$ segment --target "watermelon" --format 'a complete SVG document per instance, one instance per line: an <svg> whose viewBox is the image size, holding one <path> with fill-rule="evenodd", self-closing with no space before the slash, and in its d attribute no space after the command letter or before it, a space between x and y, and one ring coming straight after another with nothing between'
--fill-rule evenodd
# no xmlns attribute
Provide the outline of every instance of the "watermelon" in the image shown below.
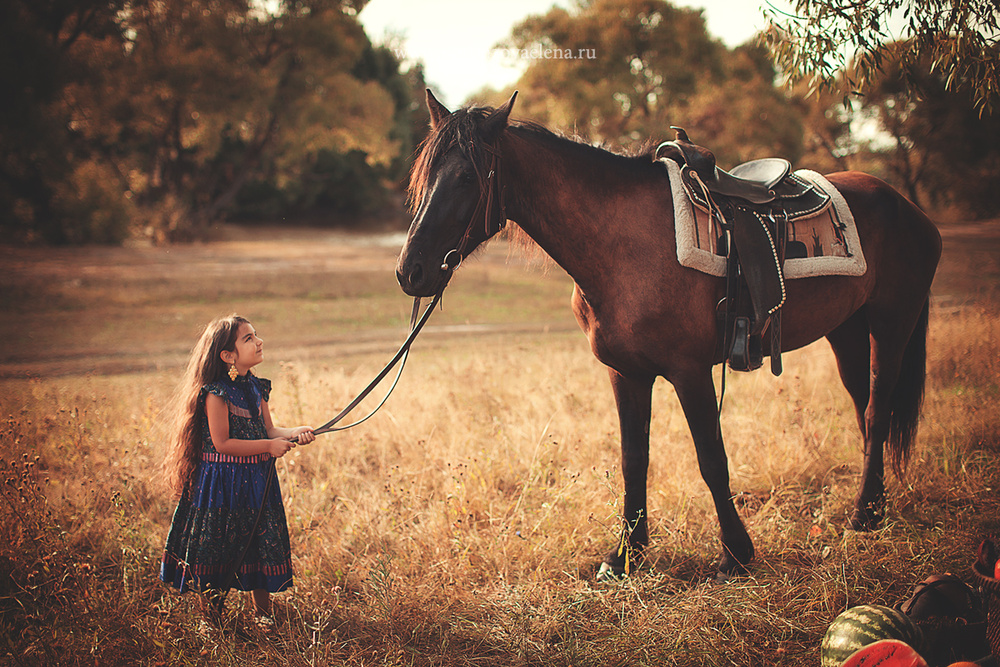
<svg viewBox="0 0 1000 667"><path fill-rule="evenodd" d="M853 654L840 667L885 667L890 665L894 667L928 667L928 663L909 645L899 640L891 639L883 639L867 645Z"/></svg>
<svg viewBox="0 0 1000 667"><path fill-rule="evenodd" d="M835 618L828 628L821 645L821 667L840 667L846 659L864 646L883 639L894 639L902 641L919 651L923 641L922 634L918 627L906 616L897 610L878 605L861 605L849 609Z"/></svg>

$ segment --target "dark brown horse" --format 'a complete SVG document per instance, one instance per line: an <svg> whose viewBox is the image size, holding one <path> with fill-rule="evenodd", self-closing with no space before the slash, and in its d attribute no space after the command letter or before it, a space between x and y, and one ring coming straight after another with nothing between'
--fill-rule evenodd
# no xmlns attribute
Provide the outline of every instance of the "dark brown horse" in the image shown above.
<svg viewBox="0 0 1000 667"><path fill-rule="evenodd" d="M667 170L648 156L626 157L564 138L534 124L508 120L517 93L500 109L472 108L449 112L427 91L431 130L414 167L409 188L415 215L397 264L397 279L410 296L430 296L444 287L463 258L500 230L509 218L559 264L576 282L571 305L596 357L608 367L620 420L625 525L621 542L602 563L601 575L622 573L648 542L646 496L652 385L658 375L673 383L694 440L701 473L713 497L721 528L722 553L718 565L722 574L742 571L754 556L753 544L733 504L712 370L723 359L716 351L716 305L725 294L725 280L680 266L677 259L672 202ZM861 486L850 521L853 529L873 529L884 517L884 447L897 474L903 469L914 437L924 383L929 291L942 248L935 226L919 209L883 181L863 173L845 172L828 175L853 210L868 268L861 277L829 276L789 280L783 318L783 350L794 350L826 336L836 356L841 378L853 400L866 451Z"/></svg>

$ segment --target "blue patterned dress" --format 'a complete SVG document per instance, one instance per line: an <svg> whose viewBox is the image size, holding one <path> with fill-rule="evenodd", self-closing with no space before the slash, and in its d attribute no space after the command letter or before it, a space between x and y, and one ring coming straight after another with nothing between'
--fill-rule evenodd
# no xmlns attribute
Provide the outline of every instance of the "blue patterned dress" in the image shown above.
<svg viewBox="0 0 1000 667"><path fill-rule="evenodd" d="M268 438L260 409L261 401L267 401L271 390L271 381L248 374L233 381L227 378L202 387L200 399L202 414L202 459L179 501L172 520L161 565L160 579L183 592L194 590L221 589L236 560L250 541L250 546L232 584L234 588L245 591L263 589L273 592L285 590L292 585L290 545L284 509L277 477L273 471L274 459L268 454L249 456L232 456L216 452L204 413L205 399L208 393L221 397L228 404L230 438L251 440ZM251 540L253 525L263 501L264 508L256 534ZM264 498L267 474L274 475Z"/></svg>

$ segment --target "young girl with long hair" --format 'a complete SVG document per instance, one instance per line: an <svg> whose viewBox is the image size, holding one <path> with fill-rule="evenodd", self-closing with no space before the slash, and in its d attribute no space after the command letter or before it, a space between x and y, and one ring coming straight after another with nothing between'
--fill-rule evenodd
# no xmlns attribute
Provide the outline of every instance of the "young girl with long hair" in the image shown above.
<svg viewBox="0 0 1000 667"><path fill-rule="evenodd" d="M196 344L178 393L178 412L167 459L167 480L178 498L161 563L160 578L182 592L190 590L223 595L230 586L249 592L255 614L265 623L270 620L270 593L287 589L292 583L290 544L280 489L273 469L274 461L299 444L308 444L316 438L310 427L280 428L273 424L268 405L271 383L249 371L263 360L263 342L247 319L234 315L211 322ZM243 557L232 579L233 567Z"/></svg>

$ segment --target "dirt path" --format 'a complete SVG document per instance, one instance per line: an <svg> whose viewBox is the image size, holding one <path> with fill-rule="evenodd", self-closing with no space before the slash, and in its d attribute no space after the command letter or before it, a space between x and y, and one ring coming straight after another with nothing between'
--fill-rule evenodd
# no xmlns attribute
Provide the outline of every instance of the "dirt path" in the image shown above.
<svg viewBox="0 0 1000 667"><path fill-rule="evenodd" d="M391 355L405 337L409 302L395 285L394 264L405 237L403 233L366 234L329 230L226 227L213 242L169 247L0 248L0 378L139 372L182 366L200 325L222 312L247 311L263 318L283 354L300 358L378 354ZM445 299L445 314L435 314L418 341L418 347L440 346L455 338L539 335L577 330L567 305L571 283L557 266L547 272L535 270L543 261L511 253L503 242L495 242L465 265ZM941 225L945 248L931 298L938 313L948 314L971 303L995 303L1000 295L1000 221ZM490 313L506 297L509 311ZM548 290L547 302L539 290Z"/></svg>
<svg viewBox="0 0 1000 667"><path fill-rule="evenodd" d="M298 325L279 327L277 338L283 357L342 357L363 354L392 354L406 337L406 326L353 323L344 319L369 317L366 308L390 308L403 322L412 302L395 285L394 267L404 234L361 234L323 230L246 230L231 228L220 241L162 248L144 246L41 249L0 247L0 306L9 315L0 321L0 378L50 377L87 374L119 374L182 366L195 336L190 321L201 325L221 312L246 311L295 319ZM418 345L425 348L459 337L540 334L575 329L567 308L546 321L452 321L436 313L422 333ZM497 242L463 268L465 281L491 272L522 276L521 266L532 261L508 253L505 245ZM356 312L330 314L349 301Z"/></svg>

